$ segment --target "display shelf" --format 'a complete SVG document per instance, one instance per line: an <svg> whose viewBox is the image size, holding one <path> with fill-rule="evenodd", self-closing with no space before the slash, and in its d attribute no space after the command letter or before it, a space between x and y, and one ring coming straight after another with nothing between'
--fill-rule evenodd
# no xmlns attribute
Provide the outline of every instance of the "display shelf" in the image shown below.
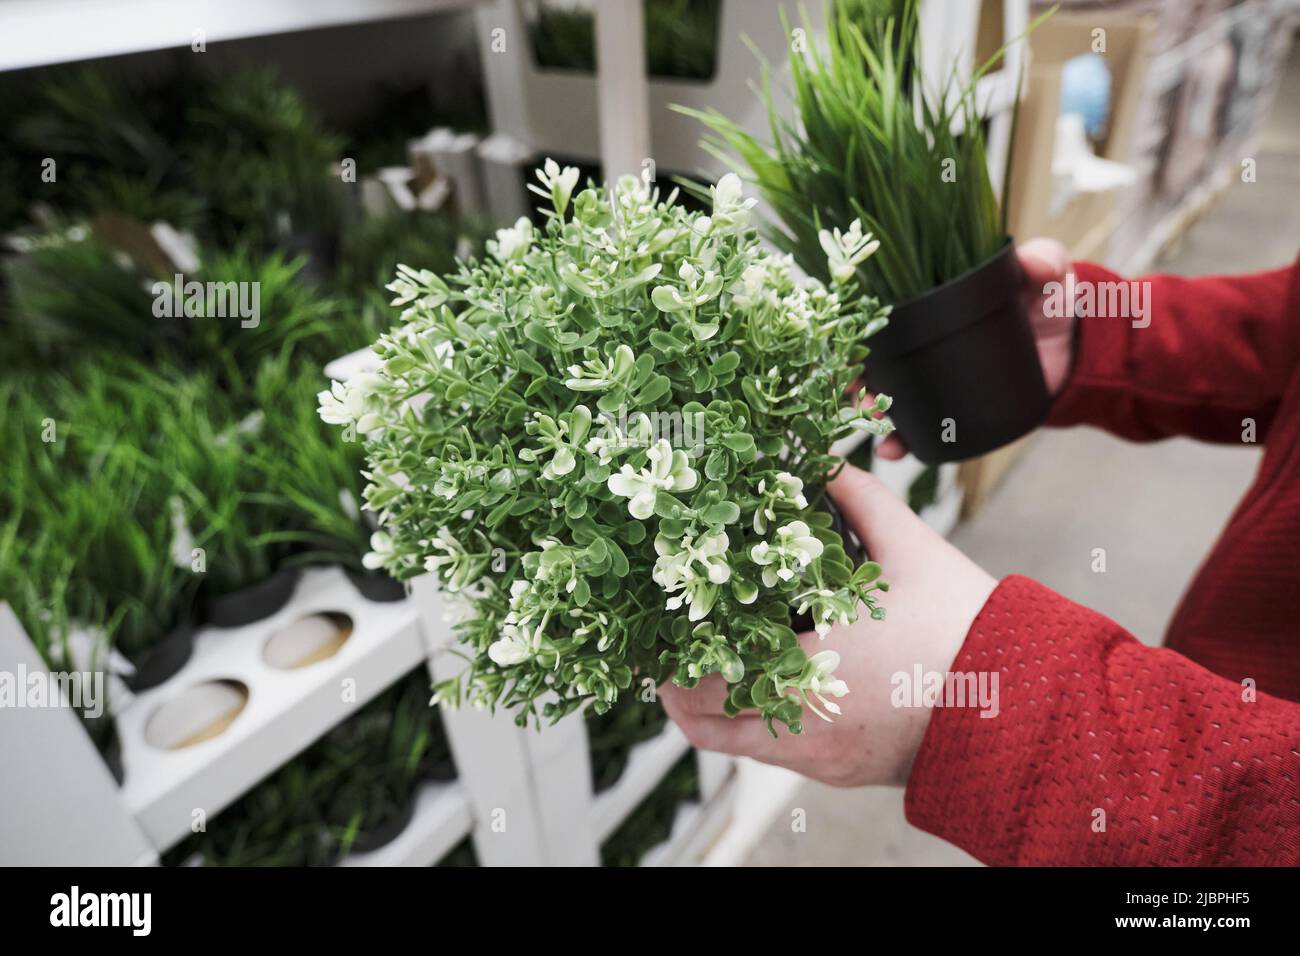
<svg viewBox="0 0 1300 956"><path fill-rule="evenodd" d="M730 823L733 814L735 785L734 780L728 780L711 800L687 801L678 809L669 839L647 852L640 865L644 867L691 866L702 863Z"/></svg>
<svg viewBox="0 0 1300 956"><path fill-rule="evenodd" d="M0 15L5 27L0 33L0 71L154 50L191 46L200 35L206 44L236 39L431 14L470 7L476 0L222 0L0 0Z"/></svg>
<svg viewBox="0 0 1300 956"><path fill-rule="evenodd" d="M434 865L469 834L473 823L468 800L463 788L459 783L427 784L418 792L414 813L410 822L396 838L386 845L370 852L351 854L339 864L348 867L422 867Z"/></svg>
<svg viewBox="0 0 1300 956"><path fill-rule="evenodd" d="M598 841L606 839L656 786L673 766L691 747L677 725L668 724L660 734L634 748L624 771L615 784L593 798L592 817Z"/></svg>
<svg viewBox="0 0 1300 956"><path fill-rule="evenodd" d="M412 601L377 603L363 599L339 569L314 569L304 573L289 604L273 616L245 627L226 629L206 628L197 635L192 655L180 671L162 685L135 696L117 716L125 774L121 799L160 852L189 834L197 811L209 819L426 658L425 648ZM180 749L163 750L146 742L146 728L160 707L190 688L211 681L239 681L249 690L246 703L221 734ZM294 670L276 670L263 661L263 645L280 629L305 616L326 611L350 616L353 632L333 656Z"/></svg>

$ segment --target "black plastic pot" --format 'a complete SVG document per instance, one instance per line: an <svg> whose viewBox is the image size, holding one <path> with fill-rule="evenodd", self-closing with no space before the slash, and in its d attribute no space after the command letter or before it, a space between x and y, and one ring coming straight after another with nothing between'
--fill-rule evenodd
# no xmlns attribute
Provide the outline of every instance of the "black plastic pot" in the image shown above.
<svg viewBox="0 0 1300 956"><path fill-rule="evenodd" d="M895 402L889 414L912 453L925 464L953 462L981 455L1015 441L1043 423L1051 403L1023 298L1024 277L1010 239L1002 250L982 265L910 301L894 307L888 325L866 341L871 351L865 363L865 383L874 391L890 395Z"/></svg>
<svg viewBox="0 0 1300 956"><path fill-rule="evenodd" d="M393 602L403 600L406 596L406 585L385 573L361 573L345 568L345 573L358 592L368 600L375 602Z"/></svg>
<svg viewBox="0 0 1300 956"><path fill-rule="evenodd" d="M222 628L240 627L271 616L285 606L293 595L299 576L299 570L295 568L281 570L255 585L238 591L216 597L205 597L200 603L200 616L203 623Z"/></svg>
<svg viewBox="0 0 1300 956"><path fill-rule="evenodd" d="M349 850L350 853L369 853L390 843L402 833L413 819L416 802L416 792L414 789L399 813L378 826L358 833Z"/></svg>
<svg viewBox="0 0 1300 956"><path fill-rule="evenodd" d="M457 779L458 773L452 756L448 753L431 760L423 773L425 779L436 782L447 782Z"/></svg>
<svg viewBox="0 0 1300 956"><path fill-rule="evenodd" d="M185 664L192 654L195 636L193 624L186 620L167 636L146 651L136 666L135 672L127 683L133 692L138 693L160 685L178 672Z"/></svg>

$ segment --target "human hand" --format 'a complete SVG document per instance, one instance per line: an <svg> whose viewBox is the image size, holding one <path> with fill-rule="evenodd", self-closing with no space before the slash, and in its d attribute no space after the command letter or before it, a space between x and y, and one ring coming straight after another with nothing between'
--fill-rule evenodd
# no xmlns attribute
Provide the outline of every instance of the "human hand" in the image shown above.
<svg viewBox="0 0 1300 956"><path fill-rule="evenodd" d="M1017 246L1017 256L1025 276L1024 298L1038 348L1038 352L1050 394L1055 396L1064 384L1072 365L1075 319L1072 302L1067 303L1067 313L1062 316L1048 315L1044 305L1048 297L1045 289L1050 282L1065 282L1067 274L1072 270L1072 263L1064 245L1054 239L1033 238ZM901 436L894 432L877 447L876 452L881 458L893 460L902 458L908 450Z"/></svg>
<svg viewBox="0 0 1300 956"><path fill-rule="evenodd" d="M864 611L852 626L833 628L823 641L813 631L800 635L800 643L809 654L832 649L842 657L835 676L847 682L850 692L836 701L843 713L831 723L806 713L801 736L783 732L774 740L755 710L730 718L722 714L728 687L719 674L711 674L690 691L665 682L658 691L667 712L695 747L754 757L836 786L904 784L929 723L930 708L893 706L891 676L901 671L911 675L918 664L924 672L947 672L996 582L921 520L873 475L847 465L828 488L835 503L874 561L882 565L891 588L880 600L887 612L885 621L872 621Z"/></svg>

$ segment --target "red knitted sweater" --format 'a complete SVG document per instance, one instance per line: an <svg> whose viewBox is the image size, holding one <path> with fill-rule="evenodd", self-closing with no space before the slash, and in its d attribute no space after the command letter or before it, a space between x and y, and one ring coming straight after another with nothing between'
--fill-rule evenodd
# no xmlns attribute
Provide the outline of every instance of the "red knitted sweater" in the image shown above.
<svg viewBox="0 0 1300 956"><path fill-rule="evenodd" d="M1051 425L1091 424L1136 442L1181 435L1224 444L1241 444L1252 422L1265 451L1257 477L1181 602L1162 649L1144 646L1117 624L1021 576L1002 580L974 622L952 670L999 672L1000 714L986 719L972 707L937 708L911 773L905 801L908 820L992 864L1157 865L1300 864L1300 396L1300 262L1288 269L1236 277L1150 277L1149 327L1100 313L1080 320L1075 367L1052 412ZM1119 281L1099 266L1078 265L1079 283Z"/></svg>

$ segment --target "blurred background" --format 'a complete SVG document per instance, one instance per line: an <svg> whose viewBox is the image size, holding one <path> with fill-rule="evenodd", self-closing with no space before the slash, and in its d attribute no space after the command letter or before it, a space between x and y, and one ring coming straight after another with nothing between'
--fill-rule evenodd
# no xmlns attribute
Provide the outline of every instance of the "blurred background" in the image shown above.
<svg viewBox="0 0 1300 956"><path fill-rule="evenodd" d="M723 168L699 148L700 126L666 105L714 107L763 131L765 121L748 86L759 75L751 45L780 70L788 50L777 4L706 0L488 0L235 0L215 7L158 0L0 0L0 608L0 673L102 673L109 703L101 716L0 702L0 863L162 863L168 865L831 864L974 864L968 856L906 825L897 790L834 791L759 765L693 752L654 702L635 700L539 734L479 715L429 707L429 681L448 631L436 595L403 588L364 565L373 530L361 506L361 452L317 418L316 392L364 367L364 347L396 320L383 288L398 262L446 273L502 226L533 213L525 184L540 159L551 156L594 176L630 172L709 183ZM1298 8L1293 0L1068 2L986 78L991 165L1012 164L1009 222L1016 237L1047 235L1123 273L1252 271L1292 261L1300 244L1300 62L1292 48ZM1027 573L1157 644L1183 587L1250 479L1258 454L1175 441L1140 448L1088 431L1042 433L962 466L876 462L878 474L992 574ZM986 0L943 11L931 0L926 45L981 63L1050 3ZM255 319L216 322L212 296L189 297L190 281L259 291ZM1107 548L1108 572L1091 571L1095 547Z"/></svg>

